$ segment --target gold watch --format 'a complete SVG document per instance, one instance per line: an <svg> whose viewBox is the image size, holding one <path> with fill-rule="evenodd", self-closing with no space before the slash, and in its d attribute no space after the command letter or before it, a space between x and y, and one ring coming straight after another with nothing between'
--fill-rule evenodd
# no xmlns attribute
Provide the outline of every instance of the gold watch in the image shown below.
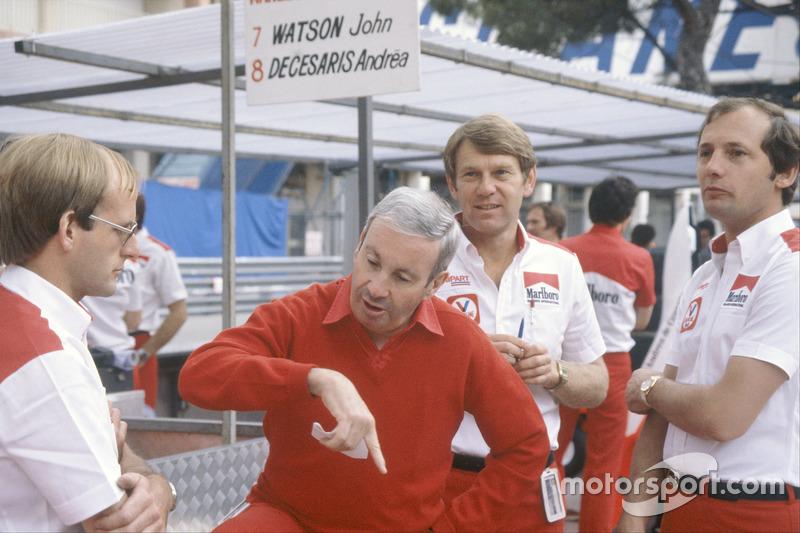
<svg viewBox="0 0 800 533"><path fill-rule="evenodd" d="M567 370L559 359L556 361L557 371L559 376L559 380L557 384L551 388L547 389L548 391L553 392L560 388L568 383L569 378Z"/></svg>
<svg viewBox="0 0 800 533"><path fill-rule="evenodd" d="M647 400L648 395L653 389L657 382L661 379L662 375L654 375L643 381L640 388L642 395L643 400L646 405L650 406Z"/></svg>

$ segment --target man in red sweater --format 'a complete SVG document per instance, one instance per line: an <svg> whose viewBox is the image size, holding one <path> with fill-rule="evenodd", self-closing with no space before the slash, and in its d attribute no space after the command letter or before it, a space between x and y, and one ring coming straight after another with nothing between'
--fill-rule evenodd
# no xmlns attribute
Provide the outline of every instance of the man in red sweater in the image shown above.
<svg viewBox="0 0 800 533"><path fill-rule="evenodd" d="M201 407L218 410L266 410L263 428L271 448L264 470L248 497L249 508L220 526L218 531L454 531L508 530L509 511L525 508L544 514L532 501L541 497L540 480L549 452L547 433L538 407L516 374L472 319L433 296L447 276L446 270L458 243L457 225L448 205L435 194L401 187L387 195L370 214L355 254L352 275L326 285L318 285L258 307L245 325L227 330L192 354L180 374L180 392L185 399ZM491 451L474 487L445 509L443 490L452 462L450 444L466 410L473 414ZM330 433L311 436L315 422Z"/></svg>

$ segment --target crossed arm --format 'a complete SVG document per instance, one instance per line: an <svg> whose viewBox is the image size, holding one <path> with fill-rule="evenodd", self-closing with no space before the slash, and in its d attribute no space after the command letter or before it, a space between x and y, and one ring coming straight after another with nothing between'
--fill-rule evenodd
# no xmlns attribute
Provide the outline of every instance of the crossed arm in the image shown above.
<svg viewBox="0 0 800 533"><path fill-rule="evenodd" d="M662 461L664 441L670 423L691 434L723 442L739 437L749 429L771 396L788 377L780 368L769 363L744 356L732 356L721 379L713 385L695 385L676 382L677 367L667 365L663 373L647 369L639 369L634 372L627 386L626 395L629 409L634 412L647 413L645 424L636 445L630 471L632 483L638 478L661 477L661 470L647 470ZM648 520L648 516L633 516L624 511L617 529L621 532L644 531ZM651 376L659 374L663 376L649 393L646 404L641 392L641 383ZM646 494L636 494L632 493L625 497L628 502L642 501L647 498Z"/></svg>
<svg viewBox="0 0 800 533"><path fill-rule="evenodd" d="M120 411L111 407L111 419L114 425L116 435L122 474L117 483L126 493L118 503L82 522L85 531L115 531L119 530L148 532L165 531L167 516L172 508L172 493L167 480L153 471L142 458L133 453L126 443L127 425L121 418Z"/></svg>
<svg viewBox="0 0 800 533"><path fill-rule="evenodd" d="M744 356L731 356L722 378L717 383L709 385L697 385L681 383L674 380L678 368L667 365L661 379L647 397L649 405L645 404L640 391L641 383L650 376L661 373L648 369L639 369L634 372L627 386L626 397L630 411L646 414L651 408L656 411L670 423L690 434L723 442L739 437L747 431L772 395L788 377L784 371L770 363Z"/></svg>

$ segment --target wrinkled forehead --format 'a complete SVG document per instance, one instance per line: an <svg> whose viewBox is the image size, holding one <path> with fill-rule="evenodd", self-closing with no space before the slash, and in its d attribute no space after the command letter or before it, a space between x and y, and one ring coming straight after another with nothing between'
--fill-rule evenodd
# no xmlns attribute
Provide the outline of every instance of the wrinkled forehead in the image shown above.
<svg viewBox="0 0 800 533"><path fill-rule="evenodd" d="M499 151L485 150L466 140L459 148L454 159L454 167L457 173L466 169L472 169L478 166L485 166L496 169L506 169L520 174L522 170L520 160L516 155L505 153Z"/></svg>
<svg viewBox="0 0 800 533"><path fill-rule="evenodd" d="M363 238L362 247L363 249L380 257L380 259L395 268L410 272L429 274L439 254L441 242L405 232L391 221L381 218L375 218Z"/></svg>

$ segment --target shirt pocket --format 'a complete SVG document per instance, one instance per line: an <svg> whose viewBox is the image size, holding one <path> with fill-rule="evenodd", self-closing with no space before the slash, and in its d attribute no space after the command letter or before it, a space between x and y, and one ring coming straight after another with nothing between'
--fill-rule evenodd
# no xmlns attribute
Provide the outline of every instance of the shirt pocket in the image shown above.
<svg viewBox="0 0 800 533"><path fill-rule="evenodd" d="M568 316L565 310L560 306L540 306L526 310L525 330L523 335L523 339L531 343L544 345L551 354L560 353L566 327L568 323Z"/></svg>

